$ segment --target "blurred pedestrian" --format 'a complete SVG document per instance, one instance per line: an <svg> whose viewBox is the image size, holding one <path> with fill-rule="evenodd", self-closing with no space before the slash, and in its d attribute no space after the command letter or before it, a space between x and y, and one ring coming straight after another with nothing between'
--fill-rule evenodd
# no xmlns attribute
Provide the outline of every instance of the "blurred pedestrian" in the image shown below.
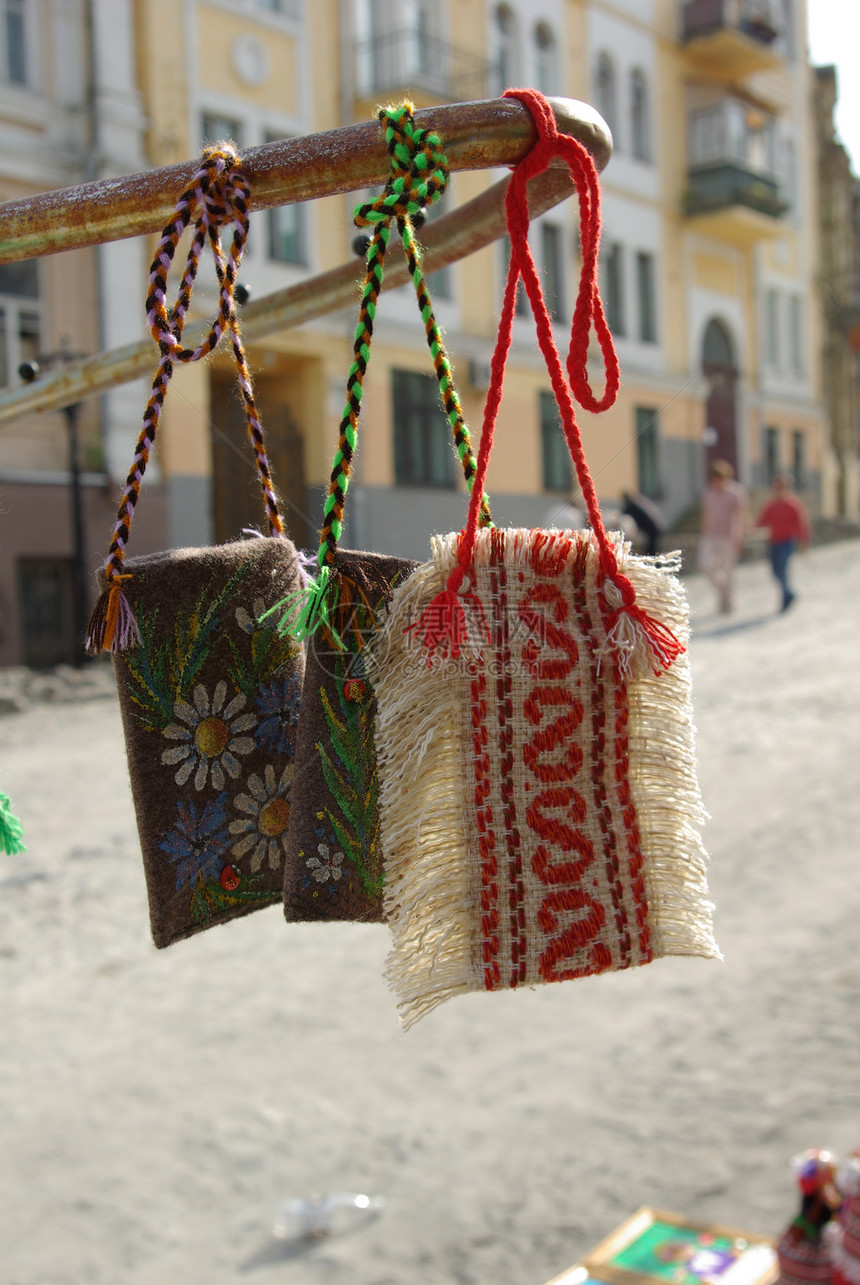
<svg viewBox="0 0 860 1285"><path fill-rule="evenodd" d="M572 498L560 502L546 513L541 526L546 529L579 530L585 526L585 515L583 509Z"/></svg>
<svg viewBox="0 0 860 1285"><path fill-rule="evenodd" d="M625 492L623 498L622 514L631 517L635 523L639 533L644 538L647 556L656 556L659 552L660 536L666 529L668 524L664 515L658 506L653 500L641 493L631 496Z"/></svg>
<svg viewBox="0 0 860 1285"><path fill-rule="evenodd" d="M788 582L788 572L790 559L798 545L805 547L812 536L808 512L805 505L793 491L787 475L777 473L772 482L772 497L763 507L754 525L767 529L771 567L782 594L781 611L788 610L796 596Z"/></svg>
<svg viewBox="0 0 860 1285"><path fill-rule="evenodd" d="M708 484L703 495L700 552L700 567L709 577L717 590L720 611L726 613L733 609L734 571L742 550L747 516L747 494L745 488L734 480L734 469L728 461L718 460L709 465Z"/></svg>

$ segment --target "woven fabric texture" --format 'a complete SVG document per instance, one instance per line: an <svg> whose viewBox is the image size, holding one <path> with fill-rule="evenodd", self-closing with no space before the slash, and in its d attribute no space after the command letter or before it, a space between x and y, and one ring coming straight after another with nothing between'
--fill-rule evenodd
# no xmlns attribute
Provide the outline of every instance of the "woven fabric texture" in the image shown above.
<svg viewBox="0 0 860 1285"><path fill-rule="evenodd" d="M458 535L434 538L433 556L392 595L389 618L368 663L376 691L381 833L385 860L385 912L394 938L387 969L405 1027L455 993L533 985L635 966L669 953L716 956L699 826L703 816L694 763L688 661L681 655L667 672L626 672L609 639L614 618L600 587L598 552L590 532L479 531L469 588L468 639L458 658L429 660L411 628L438 594L457 559ZM688 611L678 581L663 565L631 556L621 543L615 545L619 567L633 582L642 607L686 640Z"/></svg>
<svg viewBox="0 0 860 1285"><path fill-rule="evenodd" d="M284 908L287 921L331 920L382 921L383 862L379 834L377 765L374 743L375 702L372 684L365 670L363 653L384 610L391 589L407 577L418 564L385 555L338 550L336 565L350 583L365 586L365 598L351 601L348 620L339 621L344 646L337 646L325 629L310 635L299 724L284 883Z"/></svg>
<svg viewBox="0 0 860 1285"><path fill-rule="evenodd" d="M305 656L296 643L259 621L268 607L301 584L296 550L286 538L259 538L203 549L183 549L129 560L126 593L140 630L140 643L113 656L147 885L153 941L159 947L281 900L296 736Z"/></svg>

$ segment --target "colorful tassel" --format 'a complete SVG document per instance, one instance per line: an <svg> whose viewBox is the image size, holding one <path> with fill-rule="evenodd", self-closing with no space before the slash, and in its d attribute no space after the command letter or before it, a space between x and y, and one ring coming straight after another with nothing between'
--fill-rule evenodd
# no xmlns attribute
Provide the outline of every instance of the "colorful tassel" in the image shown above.
<svg viewBox="0 0 860 1285"><path fill-rule="evenodd" d="M327 564L321 566L316 580L309 580L306 589L288 596L268 610L260 619L264 620L282 610L277 626L280 632L289 634L299 641L303 641L321 628L325 629L339 647L344 646L334 627L332 618L338 602L339 592L337 580L333 575L331 567Z"/></svg>
<svg viewBox="0 0 860 1285"><path fill-rule="evenodd" d="M123 590L122 581L132 579L129 574L114 577L101 594L92 613L86 639L86 649L91 655L110 650L114 654L128 649L140 641L140 632L137 622Z"/></svg>

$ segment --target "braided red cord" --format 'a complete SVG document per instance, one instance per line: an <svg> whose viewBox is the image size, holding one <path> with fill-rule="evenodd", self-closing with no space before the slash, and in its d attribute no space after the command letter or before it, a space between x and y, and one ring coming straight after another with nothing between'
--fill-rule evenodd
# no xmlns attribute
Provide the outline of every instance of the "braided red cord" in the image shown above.
<svg viewBox="0 0 860 1285"><path fill-rule="evenodd" d="M511 252L497 340L492 362L473 492L483 492L502 391L506 358L511 345L517 283L521 275L535 316L539 344L547 364L564 431L591 523L600 548L602 568L614 578L617 573L615 554L607 538L575 414L571 389L580 405L596 414L609 408L616 400L620 378L618 360L597 288L597 267L600 233L599 189L596 169L588 150L570 135L560 134L550 105L542 94L530 89L507 90L504 96L518 98L530 110L538 130L538 141L513 173L505 201ZM582 273L573 317L567 367L569 382L562 367L538 275L528 242L529 219L527 189L529 180L546 169L557 155L566 161L579 197ZM468 518L460 542L457 566L448 581L448 589L456 592L471 565L477 533L475 505L470 501ZM587 366L589 335L593 323L603 357L606 377L604 396L596 398L588 381Z"/></svg>
<svg viewBox="0 0 860 1285"><path fill-rule="evenodd" d="M633 583L619 571L615 551L606 533L575 413L573 397L587 410L597 414L614 405L621 381L618 360L598 290L597 269L601 226L598 179L594 162L585 147L569 135L559 133L552 109L543 94L531 89L507 90L504 96L517 98L530 110L539 136L531 151L514 170L506 196L506 212L511 251L477 461L466 525L461 533L457 562L442 593L449 623L447 635L426 631L419 621L419 633L424 633L430 661L435 647L447 645L455 656L464 631L465 607L459 591L471 567L477 538L480 498L483 493L503 387L506 359L511 346L518 280L521 276L534 314L539 345L546 362L563 429L598 548L601 575L618 587L618 605L606 615L610 635L623 614L636 622L647 638L657 669L668 668L683 648L670 630L638 607ZM578 195L582 257L580 285L574 311L566 376L557 350L538 272L528 242L529 220L527 182L545 170L556 156L567 164ZM587 368L589 337L593 326L602 353L605 373L605 392L598 398L590 386Z"/></svg>

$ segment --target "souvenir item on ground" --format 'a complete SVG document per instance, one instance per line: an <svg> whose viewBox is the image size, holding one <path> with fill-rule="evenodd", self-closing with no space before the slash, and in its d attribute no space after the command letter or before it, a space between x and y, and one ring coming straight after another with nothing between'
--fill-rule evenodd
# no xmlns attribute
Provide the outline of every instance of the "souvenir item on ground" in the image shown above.
<svg viewBox="0 0 860 1285"><path fill-rule="evenodd" d="M637 558L605 530L577 428L571 393L592 412L607 409L618 391L618 366L595 283L600 205L596 171L584 147L558 132L547 100L533 91L509 91L527 104L536 119L540 141L513 174L506 201L512 251L467 523L464 531L432 540L432 558L393 592L387 617L366 663L376 692L381 834L385 863L384 909L394 938L387 969L405 1027L454 994L562 980L642 964L667 953L716 956L699 826L703 817L695 769L686 643L687 607L671 560ZM480 530L477 519L501 391L520 275L533 308L563 427L591 523L591 531ZM527 180L560 155L567 162L579 194L583 266L565 378L528 243ZM598 400L587 383L588 336L592 321L604 356L608 387Z"/></svg>
<svg viewBox="0 0 860 1285"><path fill-rule="evenodd" d="M11 801L7 795L0 793L0 851L8 855L16 855L24 853L26 849L23 840L23 826L18 817L12 812Z"/></svg>
<svg viewBox="0 0 860 1285"><path fill-rule="evenodd" d="M836 1187L843 1200L838 1217L828 1222L823 1233L828 1254L832 1267L832 1285L860 1285L860 1150L852 1153L839 1167L836 1174Z"/></svg>
<svg viewBox="0 0 860 1285"><path fill-rule="evenodd" d="M842 1200L835 1185L836 1159L830 1151L815 1148L808 1150L793 1161L795 1176L801 1195L801 1209L778 1241L777 1250L780 1272L776 1285L830 1285L833 1269L827 1246L822 1235L824 1229L839 1208Z"/></svg>
<svg viewBox="0 0 860 1285"><path fill-rule="evenodd" d="M147 315L161 358L123 497L87 641L90 651L112 651L146 877L153 939L159 947L281 899L296 733L304 660L300 647L260 619L273 603L303 583L296 550L283 533L236 316L233 286L248 230L247 187L232 147L222 144L205 151L202 165L165 230L151 270ZM211 548L183 549L128 560L124 557L132 516L175 362L196 360L212 351L225 331L229 331L268 518L270 538L256 537ZM181 335L200 255L209 240L220 285L220 311L205 342L193 350L182 348ZM168 312L164 302L168 269L181 234L197 215L176 306ZM233 222L237 226L229 256L221 251L219 229Z"/></svg>
<svg viewBox="0 0 860 1285"><path fill-rule="evenodd" d="M393 222L399 231L425 328L443 403L468 487L474 478L476 466L453 377L421 269L420 252L413 235L412 217L445 191L449 173L438 135L416 128L409 103L379 112L391 160L391 174L381 197L356 209L356 225L373 229L367 249L367 267L342 420L321 533L316 581L284 605L280 623L300 638L310 639L298 739L284 891L285 915L290 920L319 919L382 920L383 865L379 837L376 758L373 737L375 705L372 682L364 664L364 650L383 619L391 590L417 565L398 558L342 550L338 548L375 315ZM486 497L481 497L478 522L483 526L491 520Z"/></svg>

